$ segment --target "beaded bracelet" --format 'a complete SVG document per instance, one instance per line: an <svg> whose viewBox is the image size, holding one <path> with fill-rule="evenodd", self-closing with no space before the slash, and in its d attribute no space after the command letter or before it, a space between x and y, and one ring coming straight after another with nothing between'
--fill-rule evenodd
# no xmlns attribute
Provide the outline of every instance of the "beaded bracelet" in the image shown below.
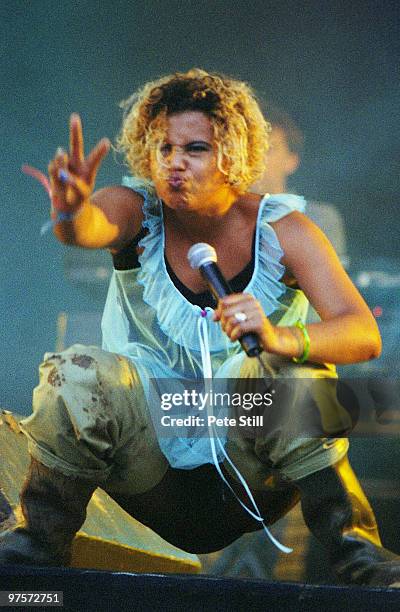
<svg viewBox="0 0 400 612"><path fill-rule="evenodd" d="M294 325L299 329L300 329L303 335L303 351L301 356L292 358L293 362L301 364L307 361L310 351L310 344L311 344L309 335L307 330L305 326L301 320L298 320Z"/></svg>

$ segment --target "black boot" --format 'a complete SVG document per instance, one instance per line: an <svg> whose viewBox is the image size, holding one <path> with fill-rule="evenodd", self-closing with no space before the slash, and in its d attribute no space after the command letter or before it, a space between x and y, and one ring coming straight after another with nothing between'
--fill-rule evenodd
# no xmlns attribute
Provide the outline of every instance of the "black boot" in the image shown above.
<svg viewBox="0 0 400 612"><path fill-rule="evenodd" d="M349 463L348 459L345 457L336 464L295 482L301 491L301 502L304 519L309 529L328 551L333 570L339 581L348 584L388 586L400 581L400 557L382 547L374 514Z"/></svg>
<svg viewBox="0 0 400 612"><path fill-rule="evenodd" d="M70 564L72 540L86 518L86 507L96 486L79 479L65 476L48 468L32 458L27 478L21 492L21 506L24 519L24 524L0 535L0 564L22 564L51 566L66 565Z"/></svg>

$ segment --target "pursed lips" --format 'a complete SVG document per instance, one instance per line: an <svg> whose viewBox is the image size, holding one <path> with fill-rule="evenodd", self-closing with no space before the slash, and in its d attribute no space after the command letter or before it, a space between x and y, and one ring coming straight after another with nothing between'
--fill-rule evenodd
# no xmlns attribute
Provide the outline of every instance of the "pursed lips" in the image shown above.
<svg viewBox="0 0 400 612"><path fill-rule="evenodd" d="M184 184L185 180L181 175L172 174L174 175L169 175L167 179L167 182L171 188L176 189L178 189Z"/></svg>

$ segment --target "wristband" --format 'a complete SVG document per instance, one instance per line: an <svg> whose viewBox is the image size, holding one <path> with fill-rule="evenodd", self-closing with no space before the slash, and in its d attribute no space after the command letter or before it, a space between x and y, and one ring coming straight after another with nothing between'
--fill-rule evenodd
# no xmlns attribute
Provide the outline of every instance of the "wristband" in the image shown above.
<svg viewBox="0 0 400 612"><path fill-rule="evenodd" d="M51 213L51 219L54 224L65 221L72 221L76 215L78 211L74 212L75 213L70 212L66 212L60 211L53 209Z"/></svg>
<svg viewBox="0 0 400 612"><path fill-rule="evenodd" d="M67 212L59 211L52 207L51 214L51 219L43 224L40 231L40 234L43 235L51 229L58 223L65 221L72 221L77 215L80 210L79 209L73 213L71 212Z"/></svg>
<svg viewBox="0 0 400 612"><path fill-rule="evenodd" d="M293 362L301 364L307 361L310 351L310 344L311 344L309 335L307 330L305 326L301 320L297 320L294 326L301 330L303 337L303 351L300 357L292 357Z"/></svg>
<svg viewBox="0 0 400 612"><path fill-rule="evenodd" d="M74 212L66 212L58 210L55 204L55 199L52 194L50 183L47 177L39 170L29 165L22 165L22 171L27 174L38 180L46 190L51 201L51 219L42 225L40 233L43 235L58 223L65 221L72 221L81 209ZM65 171L66 170L60 170L60 178L63 182L69 177Z"/></svg>

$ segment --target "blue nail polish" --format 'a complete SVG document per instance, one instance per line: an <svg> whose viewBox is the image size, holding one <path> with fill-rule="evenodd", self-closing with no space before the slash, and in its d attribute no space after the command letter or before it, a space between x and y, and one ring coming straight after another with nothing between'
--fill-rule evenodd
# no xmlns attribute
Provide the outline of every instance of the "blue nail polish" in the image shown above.
<svg viewBox="0 0 400 612"><path fill-rule="evenodd" d="M68 181L69 175L68 177L68 173L65 170L61 169L58 174L59 178L63 183Z"/></svg>

